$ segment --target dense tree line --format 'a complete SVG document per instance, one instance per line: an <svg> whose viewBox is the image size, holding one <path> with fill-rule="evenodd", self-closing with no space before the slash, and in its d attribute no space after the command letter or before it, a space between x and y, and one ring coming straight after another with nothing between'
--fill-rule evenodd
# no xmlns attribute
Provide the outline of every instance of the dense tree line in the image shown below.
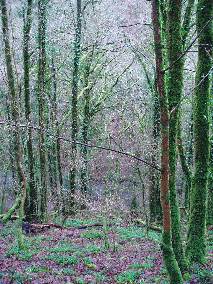
<svg viewBox="0 0 213 284"><path fill-rule="evenodd" d="M59 52L55 37L51 43L51 29L48 17L57 12L51 6L51 1L43 0L26 0L21 2L21 17L23 27L21 37L21 55L15 50L13 28L8 1L0 0L1 8L2 49L5 73L1 81L1 120L2 134L5 139L1 153L8 152L10 157L7 161L7 172L12 176L13 198L8 210L4 210L5 201L8 197L7 190L1 191L1 219L5 224L17 210L19 224L18 238L20 247L25 247L21 229L23 221L38 223L44 223L49 220L53 211L64 220L79 211L88 207L88 201L96 197L95 180L99 178L100 172L106 172L106 176L102 179L102 184L106 183L106 191L112 192L122 184L122 172L126 172L123 179L133 177L133 181L128 188L129 199L128 208L135 218L139 215L146 220L147 227L151 222L162 226L162 252L171 283L183 283L183 274L193 262L203 263L206 256L206 230L208 225L212 225L212 174L213 163L212 122L212 56L213 32L212 28L213 4L211 0L189 0L185 2L181 0L152 0L149 5L151 29L147 33L149 38L148 47L130 38L138 37L137 31L124 33L120 42L115 44L114 35L105 40L105 27L99 21L94 28L94 17L98 17L101 1L89 1L75 0L69 7L69 30L65 29L65 37L72 33L68 47L59 39ZM139 184L139 195L143 198L137 198L134 189L135 183ZM128 29L141 23L118 26L122 29ZM180 209L187 213L187 221L183 222ZM182 225L187 227L187 236L182 237ZM190 69L193 71L188 84L185 79ZM143 99L139 95L144 84L146 86ZM188 111L189 126L184 122ZM65 8L63 17L67 17Z"/></svg>

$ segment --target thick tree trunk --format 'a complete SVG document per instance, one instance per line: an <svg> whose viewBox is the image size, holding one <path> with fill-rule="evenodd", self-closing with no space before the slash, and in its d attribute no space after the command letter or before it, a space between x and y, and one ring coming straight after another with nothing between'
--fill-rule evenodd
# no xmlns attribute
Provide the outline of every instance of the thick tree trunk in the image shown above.
<svg viewBox="0 0 213 284"><path fill-rule="evenodd" d="M45 80L46 58L45 44L46 38L46 0L39 0L38 3L38 47L39 51L38 74L38 97L39 119L39 148L40 170L40 182L41 190L40 194L41 196L40 217L40 221L45 221L47 218L47 159L46 155L45 136Z"/></svg>
<svg viewBox="0 0 213 284"><path fill-rule="evenodd" d="M31 115L30 91L30 58L29 49L30 33L32 21L32 6L33 2L32 0L28 0L28 4L27 9L26 16L24 20L24 30L23 49L24 71L24 84L25 106L25 114L26 122L28 127L27 132L28 137L27 138L27 152L28 174L29 178L27 196L25 206L26 219L29 221L37 221L37 205L38 207L37 191L35 183L34 168L34 162L33 143L32 138Z"/></svg>
<svg viewBox="0 0 213 284"><path fill-rule="evenodd" d="M160 100L160 110L161 132L161 140L162 138L161 147L161 200L163 216L163 233L162 248L164 260L170 278L170 282L173 284L183 283L181 273L173 251L171 239L171 222L170 209L169 186L169 120L168 105L167 98L165 90L165 85L163 67L163 55L162 51L161 28L161 24L159 12L159 4L158 0L152 0L152 19L154 31L154 35L155 51L156 62L157 84Z"/></svg>
<svg viewBox="0 0 213 284"><path fill-rule="evenodd" d="M168 76L167 83L168 97L170 117L169 126L169 156L170 176L169 180L170 196L171 213L172 227L172 243L175 255L181 271L184 271L186 268L186 264L183 247L181 236L181 229L180 218L179 205L178 198L176 190L176 168L177 158L176 148L178 125L179 111L182 93L183 85L183 69L184 63L183 59L179 59L183 51L182 47L181 26L181 22L182 0L169 0L168 4L167 19L167 47L168 63L170 67L168 71Z"/></svg>
<svg viewBox="0 0 213 284"><path fill-rule="evenodd" d="M211 74L210 73L212 65L212 56L213 32L212 27L213 5L212 0L199 0L197 7L197 17L196 21L197 35L204 27L204 29L198 38L198 59L195 84L194 116L194 144L195 166L195 171L193 181L191 203L190 218L187 249L186 251L188 258L192 261L201 263L204 261L206 254L206 226L207 204L207 184L209 165L209 149L210 145L209 140L209 98L211 81L210 83Z"/></svg>

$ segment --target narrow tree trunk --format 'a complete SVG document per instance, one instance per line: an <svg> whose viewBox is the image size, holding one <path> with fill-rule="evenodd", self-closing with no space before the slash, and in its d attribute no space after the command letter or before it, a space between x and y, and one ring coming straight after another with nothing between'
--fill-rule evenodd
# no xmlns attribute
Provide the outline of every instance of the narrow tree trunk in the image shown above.
<svg viewBox="0 0 213 284"><path fill-rule="evenodd" d="M41 221L45 221L47 218L47 160L46 156L45 135L45 79L46 57L45 44L46 38L45 40L46 34L46 0L39 0L38 3L38 45L39 51L38 74L38 97L39 119L39 148L40 170L41 200L40 213L40 217Z"/></svg>
<svg viewBox="0 0 213 284"><path fill-rule="evenodd" d="M157 84L160 100L160 110L161 132L161 136L162 140L161 145L161 200L163 216L163 225L162 248L164 260L170 278L170 282L173 284L183 283L181 273L173 251L171 239L171 222L170 209L169 186L169 124L168 105L167 98L165 90L165 86L163 68L163 55L162 51L161 28L161 24L159 12L159 4L158 0L152 0L152 19L154 31L154 36L155 50L156 62Z"/></svg>
<svg viewBox="0 0 213 284"><path fill-rule="evenodd" d="M58 138L60 136L59 129L58 117L57 96L57 84L56 71L53 54L52 57L51 70L52 86L51 107L51 125L53 133L53 139L51 138L50 161L50 177L51 181L50 183L55 190L54 194L55 198L55 207L58 211L60 209L60 205L59 207L60 201L64 198L61 198L63 182L61 167L60 148L60 142Z"/></svg>
<svg viewBox="0 0 213 284"><path fill-rule="evenodd" d="M72 163L70 171L70 192L68 200L68 212L73 213L75 203L74 198L76 187L77 162L76 160L77 148L76 139L77 141L78 127L78 106L77 108L78 97L77 99L78 93L79 71L80 52L81 42L81 29L82 21L81 0L77 0L77 19L75 36L74 51L73 73L72 88Z"/></svg>
<svg viewBox="0 0 213 284"><path fill-rule="evenodd" d="M160 177L158 172L156 171L151 171L150 176L150 183L149 198L150 220L150 222L153 222L161 220L162 215L162 211L160 201ZM152 138L153 140L151 162L152 164L157 166L158 160L159 145L160 135L160 111L159 100L158 95L156 90L154 94L153 93L154 98L153 117L153 125Z"/></svg>
<svg viewBox="0 0 213 284"><path fill-rule="evenodd" d="M93 54L93 50L90 56L89 54L86 60L84 71L84 82L83 87L84 97L83 95L84 103L83 115L82 136L82 143L84 144L82 147L82 159L81 178L81 189L82 193L86 194L88 191L88 147L86 146L88 143L88 135L90 120L90 89L89 82L90 70Z"/></svg>
<svg viewBox="0 0 213 284"><path fill-rule="evenodd" d="M211 132L210 145L211 143L210 150L210 173L208 185L208 210L207 221L207 225L213 225L213 83L211 89L210 104L211 124Z"/></svg>
<svg viewBox="0 0 213 284"><path fill-rule="evenodd" d="M181 135L181 128L180 121L178 121L177 138L177 143L179 154L182 170L186 179L185 193L184 202L185 208L189 208L190 206L190 195L192 180L192 176L191 171L189 167L187 162L187 158L184 151L183 143Z"/></svg>
<svg viewBox="0 0 213 284"><path fill-rule="evenodd" d="M31 221L37 221L37 203L38 205L37 192L35 183L34 168L34 162L33 143L32 138L31 115L30 91L30 58L29 49L30 33L32 21L32 6L33 2L32 0L28 0L28 4L27 9L26 16L24 20L24 30L23 49L24 71L24 84L25 106L25 114L26 122L28 127L27 132L28 137L27 138L27 157L29 182L28 183L28 189L25 207L26 216L26 220Z"/></svg>
<svg viewBox="0 0 213 284"><path fill-rule="evenodd" d="M211 76L210 72L212 65L212 55L213 34L212 27L213 5L212 0L199 0L197 7L196 21L197 35L205 26L205 28L199 36L198 39L198 60L196 73L195 88L194 113L194 144L195 166L195 171L193 181L191 203L190 218L187 249L186 251L189 260L201 263L204 261L206 254L206 225L207 203L207 184L209 165L209 108L210 80Z"/></svg>
<svg viewBox="0 0 213 284"><path fill-rule="evenodd" d="M19 219L18 240L19 248L23 248L24 246L22 231L21 232L22 221L24 217L24 207L26 195L26 179L24 171L22 167L22 159L23 161L22 152L21 142L20 135L19 106L18 102L18 98L15 87L15 82L14 71L12 63L12 59L11 50L9 39L9 31L7 9L6 0L1 0L0 3L1 7L2 19L2 29L3 35L4 47L6 66L8 85L10 95L11 99L11 114L12 120L14 125L12 130L14 146L14 153L15 157L16 169L17 174L21 188L20 193L16 200L15 204L18 204L17 208L19 208ZM16 209L16 205L15 207L14 211Z"/></svg>

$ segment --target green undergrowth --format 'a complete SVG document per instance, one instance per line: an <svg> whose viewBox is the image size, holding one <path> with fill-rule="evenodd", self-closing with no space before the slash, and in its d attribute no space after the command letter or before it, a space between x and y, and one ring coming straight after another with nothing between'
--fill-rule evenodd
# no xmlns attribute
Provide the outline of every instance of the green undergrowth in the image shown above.
<svg viewBox="0 0 213 284"><path fill-rule="evenodd" d="M89 230L91 231L87 231L83 233L81 233L81 237L83 238L90 239L101 239L105 238L105 234L101 231L97 230Z"/></svg>
<svg viewBox="0 0 213 284"><path fill-rule="evenodd" d="M79 260L76 256L65 255L51 254L46 256L45 255L44 259L53 261L58 264L61 265L74 265L78 264Z"/></svg>
<svg viewBox="0 0 213 284"><path fill-rule="evenodd" d="M132 284L136 283L136 280L140 277L140 273L141 272L137 271L131 270L133 271L125 271L116 276L116 282L119 284Z"/></svg>
<svg viewBox="0 0 213 284"><path fill-rule="evenodd" d="M32 259L32 257L38 253L39 251L38 249L34 249L29 246L30 245L26 243L25 246L26 246L25 250L20 250L17 244L11 246L7 251L5 255L5 256L9 258L10 257L15 256L16 258L16 259L28 261Z"/></svg>

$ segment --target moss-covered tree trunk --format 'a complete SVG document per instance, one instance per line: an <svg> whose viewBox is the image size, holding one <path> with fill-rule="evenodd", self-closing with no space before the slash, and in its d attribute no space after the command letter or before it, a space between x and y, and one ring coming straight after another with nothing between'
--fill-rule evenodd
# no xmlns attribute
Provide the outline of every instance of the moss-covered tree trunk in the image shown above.
<svg viewBox="0 0 213 284"><path fill-rule="evenodd" d="M213 83L211 88L212 88L210 100L210 105L211 123L211 130L210 147L210 173L208 185L208 208L207 221L207 225L213 225Z"/></svg>
<svg viewBox="0 0 213 284"><path fill-rule="evenodd" d="M76 187L77 164L77 158L76 160L77 150L77 143L76 145L78 130L78 105L77 107L78 99L78 94L79 72L79 66L81 46L81 40L82 18L82 13L81 0L77 0L77 8L76 27L75 31L74 54L73 68L72 91L72 130L72 162L70 170L70 191L68 199L68 205L67 207L68 213L74 213L73 208L75 203L74 198Z"/></svg>
<svg viewBox="0 0 213 284"><path fill-rule="evenodd" d="M183 66L184 62L183 59L179 59L183 51L182 46L181 26L181 22L182 0L168 0L167 23L167 51L169 68L167 78L167 86L169 106L170 117L169 126L169 152L170 174L169 184L170 190L171 217L172 223L172 243L175 255L182 272L186 269L186 265L182 241L181 236L181 227L180 220L179 203L177 194L176 189L176 168L177 158L176 148L178 125L179 111L182 92L183 86Z"/></svg>
<svg viewBox="0 0 213 284"><path fill-rule="evenodd" d="M162 216L162 211L160 201L160 188L159 190L160 182L160 177L159 172L155 171L151 171L150 176L149 200L150 218L150 222L153 222L161 220ZM151 162L152 164L157 166L159 158L159 152L160 130L160 110L158 93L155 88L153 91L154 104L153 107L153 115L152 144L152 151Z"/></svg>
<svg viewBox="0 0 213 284"><path fill-rule="evenodd" d="M47 159L46 155L45 134L45 80L46 58L46 52L45 48L46 42L46 0L39 0L38 3L38 49L39 53L38 72L38 88L37 95L38 99L39 119L39 149L40 171L40 184L41 188L40 195L41 202L40 211L40 221L45 221L47 218Z"/></svg>
<svg viewBox="0 0 213 284"><path fill-rule="evenodd" d="M22 164L23 162L23 157L21 141L20 132L20 121L19 108L18 97L15 86L15 78L13 66L12 61L11 47L10 45L9 34L8 17L6 0L1 0L0 3L2 23L2 28L4 47L4 52L6 64L6 70L8 85L9 93L11 101L11 116L13 125L12 129L14 148L15 162L17 175L21 189L21 190L13 206L8 212L5 216L3 222L6 222L17 208L19 208L19 218L18 239L18 243L20 248L24 248L24 244L22 232L22 223L24 216L24 207L26 196L26 179Z"/></svg>
<svg viewBox="0 0 213 284"><path fill-rule="evenodd" d="M30 90L30 58L29 49L30 33L32 21L32 7L33 1L29 0L27 2L27 8L26 15L24 19L24 27L23 50L24 74L24 85L25 107L25 117L27 125L27 158L28 174L29 178L26 202L25 206L26 220L30 221L34 220L35 222L37 219L37 209L38 203L36 186L35 181L34 157L33 148L32 134L31 119L31 113Z"/></svg>
<svg viewBox="0 0 213 284"><path fill-rule="evenodd" d="M189 226L187 250L186 250L188 258L192 261L201 263L204 261L206 254L206 225L207 203L207 184L209 165L209 99L211 81L210 80L211 76L210 72L212 65L212 57L213 31L212 27L213 5L213 0L198 0L196 16L196 26L198 37L198 58L196 74L195 87L194 110L194 144L195 166L195 171L193 180L191 201L190 220Z"/></svg>
<svg viewBox="0 0 213 284"><path fill-rule="evenodd" d="M89 58L86 61L84 69L84 91L83 89L84 95L84 105L83 114L82 137L82 141L84 145L82 145L82 159L81 178L81 189L82 193L86 194L88 191L88 147L86 146L88 143L88 136L90 120L90 81L89 83L90 70L92 59L92 55L87 57Z"/></svg>
<svg viewBox="0 0 213 284"><path fill-rule="evenodd" d="M52 55L51 64L51 91L50 100L51 104L50 113L50 124L52 132L53 135L50 137L49 160L49 175L51 191L52 191L54 199L55 210L58 211L60 210L60 206L61 202L63 199L61 195L62 194L62 190L63 182L61 165L60 148L60 142L59 138L60 136L58 116L57 90L57 81L55 64L54 59L54 55Z"/></svg>
<svg viewBox="0 0 213 284"><path fill-rule="evenodd" d="M182 138L181 133L181 131L180 118L178 122L177 137L177 144L182 170L185 176L186 180L185 193L184 202L185 208L189 208L190 206L190 195L192 180L192 175L191 171L187 162L187 158L184 150Z"/></svg>
<svg viewBox="0 0 213 284"><path fill-rule="evenodd" d="M165 265L167 269L170 278L170 282L173 284L183 283L182 276L177 262L173 251L171 237L171 222L170 209L169 186L169 117L167 97L165 90L165 81L163 69L163 54L162 50L161 29L161 22L159 12L159 0L152 0L152 19L154 31L154 35L155 51L156 62L157 84L160 100L160 111L161 133L161 140L162 138L161 147L161 201L163 216L163 225L162 248Z"/></svg>

